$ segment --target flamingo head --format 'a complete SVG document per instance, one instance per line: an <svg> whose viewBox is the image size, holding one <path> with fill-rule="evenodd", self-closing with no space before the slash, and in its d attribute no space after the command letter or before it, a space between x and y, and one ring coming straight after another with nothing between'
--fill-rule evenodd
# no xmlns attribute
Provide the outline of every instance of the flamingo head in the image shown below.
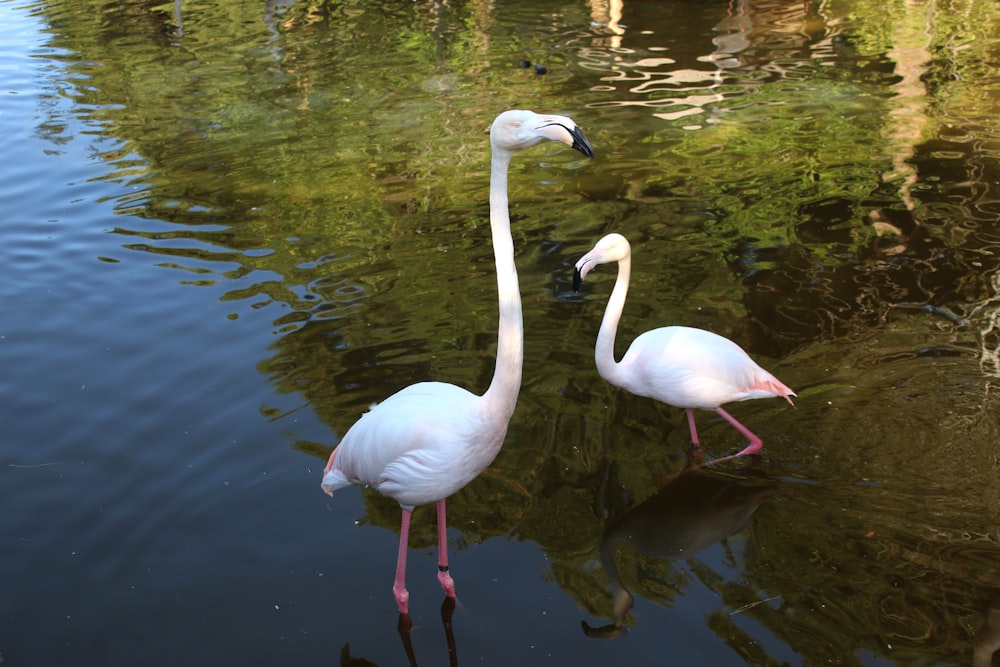
<svg viewBox="0 0 1000 667"><path fill-rule="evenodd" d="M543 115L525 110L509 110L499 115L493 122L490 132L492 145L497 148L513 151L534 145L544 140L559 141L569 146L590 158L594 158L594 152L587 138L573 120L566 116L554 115Z"/></svg>
<svg viewBox="0 0 1000 667"><path fill-rule="evenodd" d="M601 264L616 262L630 258L630 244L624 236L613 232L601 238L595 246L589 252L579 259L575 266L573 285L574 291L578 291L581 283L589 272Z"/></svg>

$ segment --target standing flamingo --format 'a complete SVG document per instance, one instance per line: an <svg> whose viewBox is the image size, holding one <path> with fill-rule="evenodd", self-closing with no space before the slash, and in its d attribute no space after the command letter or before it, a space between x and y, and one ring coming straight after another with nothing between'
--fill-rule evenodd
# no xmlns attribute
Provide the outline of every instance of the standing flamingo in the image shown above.
<svg viewBox="0 0 1000 667"><path fill-rule="evenodd" d="M761 439L719 406L725 403L758 398L783 397L791 404L792 390L758 365L734 342L706 330L681 326L664 327L645 332L635 339L620 362L615 362L614 349L616 332L625 304L631 272L631 249L626 237L613 233L604 237L575 264L574 290L578 290L583 278L598 265L618 261L618 276L601 324L595 348L595 359L599 374L607 381L634 394L652 398L686 410L693 445L698 448L699 442L695 424L694 408L712 409L750 440L750 444L735 456L754 454L763 446Z"/></svg>
<svg viewBox="0 0 1000 667"><path fill-rule="evenodd" d="M323 472L322 487L327 494L350 484L365 484L396 500L403 507L399 547L393 591L400 613L407 615L409 594L405 586L405 569L410 518L414 506L436 502L439 544L439 581L448 597L455 597L455 585L448 571L445 499L469 483L494 460L501 448L519 391L523 356L523 329L520 298L508 208L508 170L514 152L546 140L561 141L591 158L594 152L585 136L570 118L511 109L497 116L491 127L490 221L495 259L499 305L499 330L495 371L488 389L482 397L448 383L424 382L405 387L368 411L351 427L331 455Z"/></svg>

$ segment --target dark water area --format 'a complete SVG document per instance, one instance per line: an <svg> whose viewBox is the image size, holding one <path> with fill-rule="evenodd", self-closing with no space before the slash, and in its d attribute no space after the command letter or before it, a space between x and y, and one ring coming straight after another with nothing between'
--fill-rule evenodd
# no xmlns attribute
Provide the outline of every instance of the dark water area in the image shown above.
<svg viewBox="0 0 1000 667"><path fill-rule="evenodd" d="M1000 642L1000 420L995 389L1000 373L1000 8L989 2L730 2L170 3L0 0L0 203L0 328L1 660L6 665L326 664L721 665L997 665ZM332 448L366 408L412 382L441 379L481 394L492 376L498 317L489 228L489 123L508 107L568 114L583 128L597 152L594 161L555 143L520 151L511 171L511 216L525 322L524 383L502 452L491 467L449 501L451 564L459 599L443 622L433 509L414 512L409 559L412 658L400 637L391 589L400 507L368 488L322 495L319 475ZM673 323L706 328L731 338L799 394L794 408L776 399L727 406L765 442L758 456L709 464L746 446L741 436L711 411L697 413L703 452L691 457L684 412L613 388L596 375L592 349L615 272L602 266L574 293L573 265L604 233L624 233L633 244L633 281L619 332L618 354L642 331Z"/></svg>

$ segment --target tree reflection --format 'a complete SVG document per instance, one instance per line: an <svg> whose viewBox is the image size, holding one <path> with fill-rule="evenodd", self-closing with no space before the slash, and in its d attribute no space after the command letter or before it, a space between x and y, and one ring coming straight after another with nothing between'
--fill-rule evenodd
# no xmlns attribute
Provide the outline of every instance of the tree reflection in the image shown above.
<svg viewBox="0 0 1000 667"><path fill-rule="evenodd" d="M519 18L490 2L196 3L139 2L47 2L31 6L48 24L47 54L34 54L53 70L36 131L57 150L77 133L93 140L94 157L108 166L103 180L121 185L107 229L123 246L115 261L157 263L173 281L215 291L232 314L278 334L257 366L277 392L299 397L335 435L372 401L431 375L476 388L491 369L495 306L489 291L490 252L480 228L486 218L486 125L498 108L542 98L580 116L611 156L588 176L555 159L523 172L551 188L546 202L527 198L515 215L519 267L526 293L526 383L507 445L495 465L454 500L463 545L505 535L542 548L551 562L549 577L588 614L611 617L607 635L624 630L632 592L669 607L688 585L674 562L741 529L769 494L770 476L751 469L730 475L694 466L659 488L677 456L669 421L641 401L614 396L594 383L587 304L567 294L570 261L597 230L626 229L647 248L649 289L631 305L651 320L706 326L785 363L807 381L797 420L783 425L765 467L773 477L796 480L795 491L754 517L754 551L743 564L756 589L719 583L725 601L737 609L774 595L782 606L760 605L754 618L810 663L860 664L859 650L912 664L965 658L979 627L976 660L995 647L996 611L982 612L997 595L998 475L995 383L1000 374L1000 181L996 137L996 3L759 2L702 3L592 1L593 28L583 3L513 3ZM565 69L541 80L511 67L528 43L560 57ZM590 567L596 545L632 521L670 531L600 550L605 574ZM752 640L721 611L707 620L711 630L746 655ZM396 504L369 493L365 521L396 530ZM337 436L301 445L302 456L325 459ZM433 531L413 535L415 547L433 545Z"/></svg>

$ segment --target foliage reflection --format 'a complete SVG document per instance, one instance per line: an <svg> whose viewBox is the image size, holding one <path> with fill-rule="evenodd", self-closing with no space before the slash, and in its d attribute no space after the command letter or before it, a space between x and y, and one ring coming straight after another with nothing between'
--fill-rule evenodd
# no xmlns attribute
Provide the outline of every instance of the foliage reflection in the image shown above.
<svg viewBox="0 0 1000 667"><path fill-rule="evenodd" d="M754 619L810 663L863 664L862 652L902 663L966 661L981 626L979 651L993 642L997 590L1000 430L994 389L1000 374L1000 164L996 60L998 3L834 1L512 3L468 2L227 3L46 1L32 7L49 27L45 66L52 69L36 133L57 152L79 127L122 194L113 202L120 252L102 261L156 263L177 283L212 290L237 319L257 317L277 335L258 367L279 392L301 397L334 432L330 443L301 443L311 456L325 457L340 432L372 402L407 384L434 377L481 391L492 364L495 307L487 221L487 124L502 107L535 106L573 114L606 158L578 173L576 158L554 149L512 175L517 259L525 298L526 382L505 448L495 465L455 500L462 545L508 535L544 548L554 581L586 612L625 627L624 605L609 601L605 579L593 564L610 515L628 507L680 525L690 520L705 542L736 532L780 478L783 492L755 515L743 556L725 581L691 559L734 610L772 596L782 602L753 608ZM709 328L776 362L790 385L804 388L795 419L776 424L766 407L740 408L765 429L771 459L730 479L704 470L685 472L656 492L677 467L685 431L647 402L624 397L597 382L590 355L599 303L569 293L570 266L590 240L611 229L627 233L637 247L635 293L628 306L638 329L675 323ZM666 607L685 590L675 568L641 553L623 567L605 558L608 576ZM720 610L706 624L748 662L771 664L749 632ZM395 505L368 494L368 522L395 527ZM728 522L691 518L691 497L707 496ZM550 73L542 78L516 65L545 54ZM433 544L428 522L415 520L414 545ZM640 564L659 578L639 577Z"/></svg>

